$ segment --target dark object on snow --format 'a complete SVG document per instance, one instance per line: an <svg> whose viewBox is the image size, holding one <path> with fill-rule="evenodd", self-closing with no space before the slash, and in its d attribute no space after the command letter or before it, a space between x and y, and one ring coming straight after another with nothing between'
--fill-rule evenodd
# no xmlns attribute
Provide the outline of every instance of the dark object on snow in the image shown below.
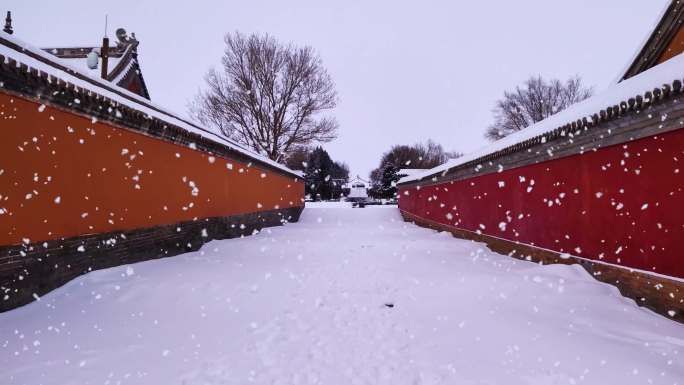
<svg viewBox="0 0 684 385"><path fill-rule="evenodd" d="M393 308L394 306L394 304L392 303L385 303L384 306L389 308Z"/></svg>

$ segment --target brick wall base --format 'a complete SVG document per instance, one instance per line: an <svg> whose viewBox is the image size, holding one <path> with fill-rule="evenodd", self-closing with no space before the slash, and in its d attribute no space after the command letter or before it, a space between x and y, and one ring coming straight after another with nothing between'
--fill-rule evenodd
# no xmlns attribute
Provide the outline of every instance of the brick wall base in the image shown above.
<svg viewBox="0 0 684 385"><path fill-rule="evenodd" d="M0 313L24 305L78 277L91 271L137 262L167 257L197 250L205 243L217 239L224 239L250 235L261 228L281 225L286 222L297 222L304 207L290 208L224 217L216 217L167 225L108 233L87 235L52 241L0 247Z"/></svg>
<svg viewBox="0 0 684 385"><path fill-rule="evenodd" d="M473 232L446 225L413 215L402 210L401 213L405 221L436 230L450 232L456 237L484 243L492 251L512 257L541 264L579 264L597 280L617 287L622 295L635 300L638 305L643 306L678 322L684 323L684 282L623 267L595 262L516 242Z"/></svg>

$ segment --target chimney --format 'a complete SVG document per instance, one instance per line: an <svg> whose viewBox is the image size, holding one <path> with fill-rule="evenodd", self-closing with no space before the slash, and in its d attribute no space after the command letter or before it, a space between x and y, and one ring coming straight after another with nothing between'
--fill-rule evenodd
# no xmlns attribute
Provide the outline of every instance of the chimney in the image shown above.
<svg viewBox="0 0 684 385"><path fill-rule="evenodd" d="M7 33L8 34L12 34L13 32L12 24L11 13L10 11L7 11L7 15L5 21L5 25L3 31Z"/></svg>
<svg viewBox="0 0 684 385"><path fill-rule="evenodd" d="M103 39L101 51L102 66L101 69L101 77L107 81L108 69L109 46L109 41L108 37L104 36Z"/></svg>

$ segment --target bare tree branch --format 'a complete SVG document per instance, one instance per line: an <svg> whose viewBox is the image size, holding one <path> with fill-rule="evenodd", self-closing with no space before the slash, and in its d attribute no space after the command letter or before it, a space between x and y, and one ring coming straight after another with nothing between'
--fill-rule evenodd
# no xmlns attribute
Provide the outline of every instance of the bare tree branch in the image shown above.
<svg viewBox="0 0 684 385"><path fill-rule="evenodd" d="M284 155L298 147L310 145L314 142L329 142L337 136L338 124L334 117L320 116L323 112L334 108L337 103L337 95L332 79L323 66L320 58L311 47L296 47L290 44L283 45L268 35L244 35L236 32L225 36L226 47L222 61L222 71L210 70L205 77L206 89L199 92L189 107L190 113L202 123L214 127L227 137L275 160L282 160Z"/></svg>
<svg viewBox="0 0 684 385"><path fill-rule="evenodd" d="M594 89L583 87L580 77L571 78L564 83L556 79L547 82L539 76L527 79L522 88L518 87L512 92L504 91L504 97L497 102L493 110L495 121L485 132L485 137L491 140L498 140L544 119L570 106L591 96Z"/></svg>

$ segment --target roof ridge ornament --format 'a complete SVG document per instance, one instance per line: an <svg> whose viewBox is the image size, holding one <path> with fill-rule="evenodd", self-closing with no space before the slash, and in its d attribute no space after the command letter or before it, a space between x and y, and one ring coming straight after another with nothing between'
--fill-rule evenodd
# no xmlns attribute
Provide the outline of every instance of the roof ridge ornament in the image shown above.
<svg viewBox="0 0 684 385"><path fill-rule="evenodd" d="M7 11L7 15L5 21L5 25L3 31L7 33L8 34L13 34L12 21L11 15L11 11Z"/></svg>
<svg viewBox="0 0 684 385"><path fill-rule="evenodd" d="M128 45L137 42L137 40L135 36L135 32L130 35L130 37L124 28L118 28L115 33L118 40L118 44L119 46L124 45Z"/></svg>

